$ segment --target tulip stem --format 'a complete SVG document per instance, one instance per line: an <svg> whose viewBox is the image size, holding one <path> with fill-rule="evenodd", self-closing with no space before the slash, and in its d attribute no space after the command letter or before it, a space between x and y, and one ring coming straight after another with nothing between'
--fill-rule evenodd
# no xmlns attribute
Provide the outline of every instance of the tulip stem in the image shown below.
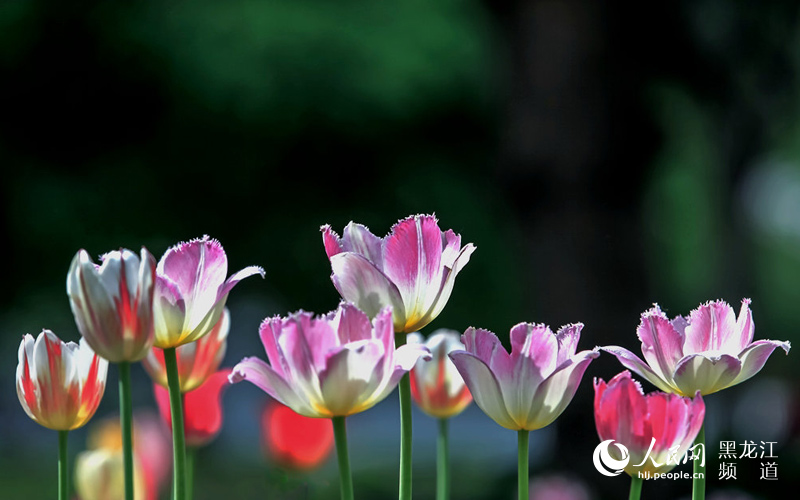
<svg viewBox="0 0 800 500"><path fill-rule="evenodd" d="M518 431L518 496L519 500L529 500L528 462L529 450L529 431L523 429Z"/></svg>
<svg viewBox="0 0 800 500"><path fill-rule="evenodd" d="M129 362L125 361L118 363L119 375L119 389L120 421L122 436L125 500L134 500L133 452L132 435L132 410L131 395L130 366Z"/></svg>
<svg viewBox="0 0 800 500"><path fill-rule="evenodd" d="M189 446L186 450L186 494L188 499L191 499L193 496L193 490L195 471L195 465L197 449L193 446Z"/></svg>
<svg viewBox="0 0 800 500"><path fill-rule="evenodd" d="M706 470L705 463L705 423L703 422L695 439L692 450L695 457L699 457L702 453L702 459L695 458L693 461L693 473L692 500L705 500L705 474Z"/></svg>
<svg viewBox="0 0 800 500"><path fill-rule="evenodd" d="M439 418L438 423L437 456L437 491L436 500L449 500L449 465L448 442L448 418Z"/></svg>
<svg viewBox="0 0 800 500"><path fill-rule="evenodd" d="M67 448L68 430L58 430L59 446L58 473L59 480L58 485L58 500L68 500L69 495L68 486L68 459Z"/></svg>
<svg viewBox="0 0 800 500"><path fill-rule="evenodd" d="M351 473L347 442L346 423L344 416L337 416L332 418L335 441L340 475L340 488L342 500L353 500L354 496L353 491L352 475Z"/></svg>
<svg viewBox="0 0 800 500"><path fill-rule="evenodd" d="M170 405L173 442L173 500L186 500L186 452L181 389L177 363L176 347L163 349L167 376Z"/></svg>
<svg viewBox="0 0 800 500"><path fill-rule="evenodd" d="M409 373L405 373L402 377L398 385L398 389L400 404L401 441L399 491L399 500L411 500L412 496L412 418L411 397L410 380ZM396 338L395 342L398 347L405 342L405 335L396 334Z"/></svg>
<svg viewBox="0 0 800 500"><path fill-rule="evenodd" d="M643 480L638 474L631 475L631 484L629 496L629 500L638 500L640 499Z"/></svg>

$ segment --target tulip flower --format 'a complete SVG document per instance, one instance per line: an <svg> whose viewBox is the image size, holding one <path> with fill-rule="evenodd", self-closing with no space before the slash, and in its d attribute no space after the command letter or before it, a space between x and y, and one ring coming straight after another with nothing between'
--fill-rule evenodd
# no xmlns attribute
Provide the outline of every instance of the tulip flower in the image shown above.
<svg viewBox="0 0 800 500"><path fill-rule="evenodd" d="M174 500L186 500L184 423L181 405L180 377L178 373L176 347L199 339L210 332L219 321L229 293L236 284L246 277L256 274L264 275L263 269L256 266L247 267L227 278L227 257L219 242L205 236L186 243L182 243L168 249L157 265L153 306L155 337L155 346L163 349L170 397L171 417L173 423L174 479Z"/></svg>
<svg viewBox="0 0 800 500"><path fill-rule="evenodd" d="M606 384L602 379L595 379L594 415L598 435L603 443L614 441L625 447L629 454L626 460L619 464L632 478L632 498L639 498L642 478L657 473L665 473L672 469L690 448L702 426L705 412L705 405L699 393L693 398L660 392L644 394L640 385L632 379L629 371L624 371L613 378Z"/></svg>
<svg viewBox="0 0 800 500"><path fill-rule="evenodd" d="M744 299L738 318L731 307L723 301L707 302L691 312L687 318L679 316L670 321L657 305L642 314L637 332L640 340L645 361L623 347L607 346L602 349L615 355L622 365L643 377L663 391L691 397L699 390L704 396L737 384L749 379L760 371L776 347L780 347L788 354L790 347L789 341L758 340L754 342L754 324L749 306L750 300Z"/></svg>
<svg viewBox="0 0 800 500"><path fill-rule="evenodd" d="M751 300L743 299L738 319L732 308L724 301L707 302L691 312L687 318L679 316L670 321L657 305L642 314L637 332L642 345L644 361L627 349L617 346L607 346L602 349L616 356L622 365L648 380L661 390L685 396L692 396L698 391L704 396L748 380L760 371L776 347L780 347L788 354L791 344L787 341L760 340L754 342L754 324L749 305ZM704 480L694 479L694 499L704 498ZM695 461L695 477L705 477L705 467ZM695 443L704 445L705 433L702 426Z"/></svg>
<svg viewBox="0 0 800 500"><path fill-rule="evenodd" d="M264 449L267 454L275 463L284 468L292 470L308 470L316 467L323 463L333 449L334 443L333 429L329 420L303 416L286 406L277 402L269 402L264 409L261 422L262 438Z"/></svg>
<svg viewBox="0 0 800 500"><path fill-rule="evenodd" d="M229 293L242 279L257 274L264 276L263 268L256 266L248 266L226 279L227 269L227 257L220 243L216 240L205 237L171 247L158 262L156 273L155 298L153 303L155 323L155 346L163 349L175 347L197 340L212 330L219 320Z"/></svg>
<svg viewBox="0 0 800 500"><path fill-rule="evenodd" d="M338 309L324 316L316 317L309 313L301 311L286 318L267 318L260 327L260 336L269 360L269 364L255 357L246 358L236 365L230 378L232 384L246 379L296 412L306 416L332 418L340 468L342 498L351 500L353 496L346 442L345 417L367 410L385 398L421 356L430 357L428 349L418 345L405 345L395 349L391 308L386 308L377 314L372 325L366 314L350 303L342 303Z"/></svg>
<svg viewBox="0 0 800 500"><path fill-rule="evenodd" d="M96 353L113 363L138 361L144 357L153 345L152 302L156 263L154 257L143 247L140 257L126 248L110 252L101 257L102 265L96 265L85 250L80 250L73 259L67 278L67 292L78 329Z"/></svg>
<svg viewBox="0 0 800 500"><path fill-rule="evenodd" d="M16 377L17 392L21 404L28 416L41 425L59 432L59 500L67 500L68 494L67 453L67 439L68 431L82 427L93 416L102 398L105 388L108 362L94 353L83 338L78 345L72 342L64 343L52 331L44 330L35 340L31 335L25 333L20 344Z"/></svg>
<svg viewBox="0 0 800 500"><path fill-rule="evenodd" d="M410 333L420 330L437 317L450 297L456 276L467 263L475 247L470 243L461 247L461 236L450 230L442 232L435 217L431 215L416 215L399 221L385 238L376 237L365 226L351 222L345 228L341 238L327 225L322 227L324 247L332 268L332 280L343 299L354 303L373 318L383 307L389 306L393 308L394 329L396 333ZM399 385L399 393L401 420L400 500L411 500L412 424L409 378L404 376Z"/></svg>
<svg viewBox="0 0 800 500"><path fill-rule="evenodd" d="M447 355L454 350L462 350L466 347L460 340L460 334L452 330L440 329L433 332L427 341L418 333L408 334L408 344L423 344L428 347L432 355L432 361L418 360L411 372L410 377L412 397L422 411L432 417L442 419L450 418L462 412L472 402L472 397L463 379L455 366Z"/></svg>
<svg viewBox="0 0 800 500"><path fill-rule="evenodd" d="M588 364L599 355L596 349L575 353L583 325L579 323L564 326L555 334L544 324L520 323L512 328L510 334L512 353L508 353L495 334L489 331L470 327L462 337L466 350L454 351L449 354L465 381L477 405L499 425L518 432L518 476L519 498L528 500L528 432L547 426L561 414L572 399Z"/></svg>
<svg viewBox="0 0 800 500"><path fill-rule="evenodd" d="M230 324L230 314L226 307L220 319L210 332L196 341L176 348L177 361L181 392L185 393L194 390L205 382L212 374L216 373L225 355ZM166 388L168 387L167 376L163 349L153 348L142 361L143 366L154 382Z"/></svg>
<svg viewBox="0 0 800 500"><path fill-rule="evenodd" d="M327 225L322 227L324 247L331 264L333 283L343 298L355 304L372 318L384 307L392 306L395 332L410 333L422 329L441 312L450 296L456 276L468 261L475 248L471 243L461 247L461 236L450 230L442 232L435 217L431 215L417 215L397 222L387 237L380 238L371 233L365 226L351 222L345 228L341 238Z"/></svg>
<svg viewBox="0 0 800 500"><path fill-rule="evenodd" d="M472 402L472 397L456 367L447 355L454 350L462 350L466 347L460 340L460 334L454 330L438 329L426 340L418 333L410 333L407 338L409 344L424 344L431 350L432 361L418 360L410 375L410 385L413 398L422 411L438 420L437 455L437 500L446 500L449 496L448 419L462 412Z"/></svg>
<svg viewBox="0 0 800 500"><path fill-rule="evenodd" d="M141 258L126 248L110 252L101 257L102 265L95 265L85 250L80 250L73 259L67 278L67 292L78 329L91 347L104 358L119 365L120 417L123 429L123 457L125 464L126 500L133 500L134 494L131 425L132 414L130 378L130 363L142 359L152 347L154 340L152 308L156 261L146 249L142 247Z"/></svg>

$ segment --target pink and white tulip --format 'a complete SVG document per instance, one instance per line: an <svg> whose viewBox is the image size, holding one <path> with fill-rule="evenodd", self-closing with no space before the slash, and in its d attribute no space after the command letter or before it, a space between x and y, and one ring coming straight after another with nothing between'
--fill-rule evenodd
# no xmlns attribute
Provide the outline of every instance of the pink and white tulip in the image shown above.
<svg viewBox="0 0 800 500"><path fill-rule="evenodd" d="M255 274L265 275L263 269L257 266L249 266L227 278L227 257L220 243L216 240L205 237L169 248L159 262L156 271L155 297L153 304L155 323L155 346L161 348L172 348L197 340L212 330L219 320L231 289L241 280Z"/></svg>
<svg viewBox="0 0 800 500"><path fill-rule="evenodd" d="M731 306L723 301L709 302L692 311L687 318L679 316L670 321L657 305L642 314L637 333L642 345L643 360L627 349L617 346L607 346L602 349L616 356L623 366L645 378L661 390L691 397L698 391L704 395L710 394L745 381L759 372L776 347L780 347L788 354L791 344L787 341L760 340L753 342L754 326L749 299L744 299L737 319Z"/></svg>
<svg viewBox="0 0 800 500"><path fill-rule="evenodd" d="M624 371L613 378L606 384L602 379L595 379L594 384L595 391L594 408L596 428L601 441L612 440L626 447L629 453L628 462L624 467L625 472L632 476L639 472L664 473L675 467L692 445L703 423L705 407L702 397L698 394L693 398L659 392L655 392L645 395L639 383L633 380L629 371Z"/></svg>
<svg viewBox="0 0 800 500"><path fill-rule="evenodd" d="M28 416L41 425L54 430L65 431L76 429L87 423L95 413L104 393L106 381L108 362L94 353L84 338L79 344L62 342L54 333L44 329L35 340L30 334L25 334L19 346L16 379L17 392L21 404Z"/></svg>
<svg viewBox="0 0 800 500"><path fill-rule="evenodd" d="M564 326L555 334L544 324L520 323L512 328L510 334L512 349L511 355L507 352L495 334L489 331L471 327L461 336L466 350L450 352L450 356L464 379L477 405L491 418L500 425L511 430L535 430L549 425L561 414L572 399L583 375L590 362L600 354L597 350L586 350L575 353L583 325L579 323Z"/></svg>
<svg viewBox="0 0 800 500"><path fill-rule="evenodd" d="M230 313L226 307L219 320L209 333L194 342L182 345L176 348L177 365L181 391L185 393L196 389L217 371L225 355L230 324ZM168 387L167 375L163 349L152 348L142 362L143 366L154 382L165 388Z"/></svg>
<svg viewBox="0 0 800 500"><path fill-rule="evenodd" d="M111 362L131 362L141 360L152 346L154 341L152 307L156 263L154 257L143 247L140 257L130 250L124 249L107 253L101 257L102 265L96 265L85 250L80 250L73 259L67 278L67 292L78 329L87 342L97 354Z"/></svg>
<svg viewBox="0 0 800 500"><path fill-rule="evenodd" d="M472 401L472 397L463 379L455 366L448 356L451 351L465 349L464 345L460 340L460 334L452 330L440 329L433 332L431 336L426 340L418 333L409 334L407 340L409 344L422 344L429 348L433 358L429 361L419 359L410 373L410 384L412 396L419 408L425 413L435 418L450 418L462 412Z"/></svg>
<svg viewBox="0 0 800 500"><path fill-rule="evenodd" d="M269 360L269 364L258 358L248 357L235 366L230 378L231 383L247 380L299 414L311 417L328 417L347 416L367 410L385 398L395 388L401 377L411 369L420 357L431 357L427 348L419 345L405 345L395 349L391 308L385 308L377 314L372 324L368 316L351 304L343 303L338 309L324 316L315 317L310 313L301 311L286 318L276 317L265 319L260 328L260 336Z"/></svg>
<svg viewBox="0 0 800 500"><path fill-rule="evenodd" d="M431 215L417 215L399 221L385 238L376 237L365 226L351 222L346 226L341 238L327 225L322 227L324 247L332 267L332 281L342 297L373 317L386 306L392 306L395 332L409 333L420 330L438 316L450 297L456 276L467 263L475 247L470 243L461 247L461 236L450 230L442 232L435 217Z"/></svg>

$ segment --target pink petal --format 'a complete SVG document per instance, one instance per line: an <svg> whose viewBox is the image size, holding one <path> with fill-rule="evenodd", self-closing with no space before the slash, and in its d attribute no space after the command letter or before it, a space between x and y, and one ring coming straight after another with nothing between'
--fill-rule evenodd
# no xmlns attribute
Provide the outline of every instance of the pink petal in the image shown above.
<svg viewBox="0 0 800 500"><path fill-rule="evenodd" d="M749 307L750 299L742 299L742 302L740 312L736 324L737 337L739 341L738 345L739 350L743 350L753 342L754 334L754 325L752 317L752 313Z"/></svg>
<svg viewBox="0 0 800 500"><path fill-rule="evenodd" d="M363 256L351 253L341 253L331 257L330 261L333 272L332 279L336 288L345 300L354 304L372 318L386 306L392 306L395 325L396 329L403 326L405 321L405 311L403 300L397 287L379 270Z"/></svg>
<svg viewBox="0 0 800 500"><path fill-rule="evenodd" d="M383 240L372 233L363 225L350 222L344 229L342 241L342 248L346 251L356 253L362 255L375 265L380 270L384 270L383 257Z"/></svg>
<svg viewBox="0 0 800 500"><path fill-rule="evenodd" d="M642 343L642 351L645 359L652 370L663 379L671 376L678 361L682 358L683 338L657 305L642 314L637 331L638 336Z"/></svg>
<svg viewBox="0 0 800 500"><path fill-rule="evenodd" d="M671 376L668 378L663 378L653 370L648 365L632 352L622 347L612 345L598 348L613 355L614 355L623 366L643 377L661 390L667 392L675 392L676 388L672 384Z"/></svg>
<svg viewBox="0 0 800 500"><path fill-rule="evenodd" d="M462 336L462 342L464 343L466 351L474 355L483 361L495 375L498 380L502 380L511 379L514 365L511 357L495 334L487 330L469 327Z"/></svg>
<svg viewBox="0 0 800 500"><path fill-rule="evenodd" d="M320 228L323 234L323 242L326 253L329 258L344 251L339 236L333 231L329 225L325 225Z"/></svg>
<svg viewBox="0 0 800 500"><path fill-rule="evenodd" d="M464 351L454 351L448 355L456 366L470 391L476 404L491 418L501 426L513 430L520 430L520 426L515 422L507 410L499 383L493 372L485 362L471 353Z"/></svg>
<svg viewBox="0 0 800 500"><path fill-rule="evenodd" d="M698 390L704 395L713 393L730 386L740 373L742 364L739 359L728 354L712 357L701 354L693 354L687 356L678 363L673 378L677 391L673 391L685 396L693 396Z"/></svg>
<svg viewBox="0 0 800 500"><path fill-rule="evenodd" d="M555 336L558 343L558 356L556 362L556 367L560 366L570 358L575 355L577 348L577 344L580 338L581 332L584 326L582 323L576 323L563 326L559 329Z"/></svg>
<svg viewBox="0 0 800 500"><path fill-rule="evenodd" d="M350 303L342 303L338 309L330 313L327 319L332 325L338 336L338 345L356 341L365 340L372 338L373 327L368 316L354 305ZM377 316L388 315L391 319L391 310L384 310Z"/></svg>
<svg viewBox="0 0 800 500"><path fill-rule="evenodd" d="M227 275L227 258L221 244L205 235L201 238L193 240L170 247L158 263L157 274L169 277L177 286L182 296L189 297L194 301L198 300L200 295L210 290L215 293L219 286L223 284Z"/></svg>
<svg viewBox="0 0 800 500"><path fill-rule="evenodd" d="M283 326L283 319L279 316L275 316L263 320L259 328L259 337L265 349L269 363L278 376L285 378L288 370L285 359L278 345L278 337L280 336Z"/></svg>
<svg viewBox="0 0 800 500"><path fill-rule="evenodd" d="M749 345L740 353L739 357L742 365L741 370L737 377L730 385L734 385L749 379L760 371L776 347L781 347L787 355L791 347L788 341L759 340Z"/></svg>
<svg viewBox="0 0 800 500"><path fill-rule="evenodd" d="M417 311L424 314L427 310L424 306L429 296L439 294L443 280L443 268L441 261L443 248L442 233L435 218L431 216L414 216L398 222L384 241L384 263L383 272L396 286L402 298L406 313Z"/></svg>
<svg viewBox="0 0 800 500"><path fill-rule="evenodd" d="M740 340L737 336L736 319L733 309L724 301L717 301L704 304L691 312L685 332L684 355L700 353L707 351L717 351L735 355L740 351Z"/></svg>
<svg viewBox="0 0 800 500"><path fill-rule="evenodd" d="M495 372L501 387L506 406L511 416L519 423L525 421L531 405L540 383L555 370L558 353L558 343L555 336L545 324L520 323L511 328L510 335L512 349L511 358L513 365L513 372L510 377L506 378Z"/></svg>
<svg viewBox="0 0 800 500"><path fill-rule="evenodd" d="M261 266L248 266L230 276L217 290L217 300L223 300L236 284L245 278L251 276L258 274L263 278L265 276L265 272Z"/></svg>
<svg viewBox="0 0 800 500"><path fill-rule="evenodd" d="M247 380L283 404L290 407L296 412L309 417L322 417L327 416L316 411L307 399L302 398L295 390L264 361L255 357L249 357L244 359L234 367L229 377L230 383L236 383Z"/></svg>
<svg viewBox="0 0 800 500"><path fill-rule="evenodd" d="M617 440L634 449L632 452L645 451L639 449L650 444L650 437L644 437L644 417L647 413L647 404L641 387L638 382L632 379L630 372L623 371L610 380L607 385L601 380L595 383L595 394L594 405L596 429L601 440L612 439Z"/></svg>
<svg viewBox="0 0 800 500"><path fill-rule="evenodd" d="M543 381L537 388L526 416L524 428L528 430L535 430L550 424L563 412L571 401L575 394L585 371L592 359L598 357L600 353L595 350L587 350L577 354L568 362Z"/></svg>

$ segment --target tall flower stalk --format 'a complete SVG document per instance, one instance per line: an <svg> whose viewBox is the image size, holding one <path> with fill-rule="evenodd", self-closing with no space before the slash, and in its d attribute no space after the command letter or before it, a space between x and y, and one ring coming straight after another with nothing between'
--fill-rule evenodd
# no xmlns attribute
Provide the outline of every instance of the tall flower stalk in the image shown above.
<svg viewBox="0 0 800 500"><path fill-rule="evenodd" d="M520 323L511 329L510 336L512 351L508 353L495 334L487 330L470 328L461 337L466 349L452 351L449 355L466 383L477 405L491 418L501 426L518 432L518 488L520 500L528 498L528 449L529 431L542 428L553 422L566 408L572 399L588 365L599 353L595 350L576 351L583 324L564 325L555 335L546 324Z"/></svg>
<svg viewBox="0 0 800 500"><path fill-rule="evenodd" d="M186 500L186 455L180 378L176 348L197 340L209 333L220 320L229 293L239 281L255 274L265 275L263 269L256 266L249 266L227 278L227 257L220 243L204 235L204 237L170 247L157 264L153 308L155 335L155 347L163 349L170 403L173 432L173 463L174 467L173 488L174 500Z"/></svg>
<svg viewBox="0 0 800 500"><path fill-rule="evenodd" d="M353 303L372 318L387 305L392 307L396 346L404 345L406 334L421 330L440 314L449 299L457 274L467 263L475 248L471 243L461 247L461 237L452 230L441 231L434 215L415 215L399 221L384 238L377 237L364 226L350 222L345 228L341 238L327 225L322 227L324 247L332 268L332 280L343 299ZM410 380L405 375L398 386L400 404L401 438L399 500L410 500L412 488L412 422Z"/></svg>

